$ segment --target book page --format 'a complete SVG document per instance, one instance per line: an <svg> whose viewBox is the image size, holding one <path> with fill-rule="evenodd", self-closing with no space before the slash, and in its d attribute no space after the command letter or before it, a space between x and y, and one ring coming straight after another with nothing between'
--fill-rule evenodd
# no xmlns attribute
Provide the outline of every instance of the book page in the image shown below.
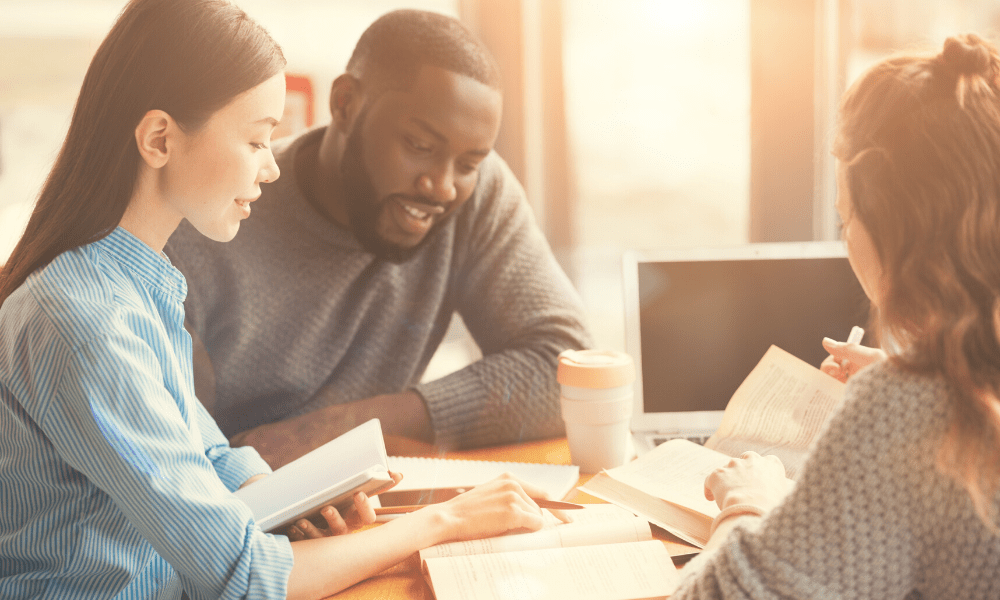
<svg viewBox="0 0 1000 600"><path fill-rule="evenodd" d="M452 556L578 546L643 541L652 539L652 533L646 520L616 506L608 505L594 505L585 509L573 511L574 523L550 524L541 530L533 532L512 534L490 538L444 543L421 550L419 554L421 561L433 557Z"/></svg>
<svg viewBox="0 0 1000 600"><path fill-rule="evenodd" d="M614 479L605 472L597 474L578 488L582 491L616 505L626 508L677 537L699 548L703 548L708 541L711 524L718 509L709 516L653 496ZM686 548L681 554L689 554Z"/></svg>
<svg viewBox="0 0 1000 600"><path fill-rule="evenodd" d="M431 558L423 562L424 571L437 600L503 600L522 599L545 600L631 600L666 596L673 592L679 580L679 575L662 543L653 539L643 542L464 556L445 558Z"/></svg>
<svg viewBox="0 0 1000 600"><path fill-rule="evenodd" d="M683 439L674 439L660 445L631 463L605 471L612 478L649 494L706 515L714 516L719 512L716 502L704 499L704 479L714 470L729 463L731 457Z"/></svg>
<svg viewBox="0 0 1000 600"><path fill-rule="evenodd" d="M797 471L825 423L842 400L844 384L825 374L811 365L772 345L734 394L726 408L719 428L705 446L735 457L747 450L764 449L763 453L779 455L790 474Z"/></svg>

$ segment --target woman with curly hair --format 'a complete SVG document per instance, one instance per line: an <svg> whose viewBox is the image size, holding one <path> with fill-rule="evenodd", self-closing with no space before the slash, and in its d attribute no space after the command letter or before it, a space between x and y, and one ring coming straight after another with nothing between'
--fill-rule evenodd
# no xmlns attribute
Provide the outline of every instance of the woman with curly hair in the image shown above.
<svg viewBox="0 0 1000 600"><path fill-rule="evenodd" d="M869 351L870 365L849 377L843 406L826 427L792 492L787 492L780 461L749 452L707 477L705 494L722 508L706 552L685 568L685 581L673 598L962 598L968 600L1000 597L1000 530L998 526L1000 463L1000 56L994 47L973 34L949 38L937 56L904 55L890 58L869 69L847 92L840 107L838 135L832 151L838 160L838 209L851 265L874 307L885 358Z"/></svg>

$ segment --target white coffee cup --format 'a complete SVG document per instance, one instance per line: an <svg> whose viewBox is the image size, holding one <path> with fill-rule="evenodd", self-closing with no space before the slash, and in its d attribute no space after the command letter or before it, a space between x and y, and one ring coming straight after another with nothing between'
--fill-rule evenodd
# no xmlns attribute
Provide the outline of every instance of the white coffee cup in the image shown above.
<svg viewBox="0 0 1000 600"><path fill-rule="evenodd" d="M627 354L609 350L567 350L560 354L557 375L561 388L561 406L572 461L586 473L595 473L624 464L631 456L629 421L632 413L635 372L633 361Z"/></svg>

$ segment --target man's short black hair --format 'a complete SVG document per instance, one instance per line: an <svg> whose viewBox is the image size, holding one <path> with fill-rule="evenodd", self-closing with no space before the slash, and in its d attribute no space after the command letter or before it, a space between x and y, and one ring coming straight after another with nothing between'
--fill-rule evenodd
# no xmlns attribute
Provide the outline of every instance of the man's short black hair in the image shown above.
<svg viewBox="0 0 1000 600"><path fill-rule="evenodd" d="M387 13L371 24L361 36L347 65L347 72L359 79L371 83L376 88L408 90L416 78L422 66L431 65L472 78L497 90L501 89L500 73L496 60L478 37L456 19L434 12L405 9Z"/></svg>

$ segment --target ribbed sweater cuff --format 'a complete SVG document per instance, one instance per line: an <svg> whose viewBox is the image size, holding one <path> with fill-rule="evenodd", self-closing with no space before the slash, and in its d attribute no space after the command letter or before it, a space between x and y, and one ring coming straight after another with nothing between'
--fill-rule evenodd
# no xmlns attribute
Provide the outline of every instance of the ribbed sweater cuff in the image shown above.
<svg viewBox="0 0 1000 600"><path fill-rule="evenodd" d="M456 448L482 445L475 443L481 428L489 425L483 422L482 411L488 404L489 399L485 387L475 374L466 369L457 372L437 380L416 385L413 389L419 393L425 400L435 434L435 444L447 448Z"/></svg>

